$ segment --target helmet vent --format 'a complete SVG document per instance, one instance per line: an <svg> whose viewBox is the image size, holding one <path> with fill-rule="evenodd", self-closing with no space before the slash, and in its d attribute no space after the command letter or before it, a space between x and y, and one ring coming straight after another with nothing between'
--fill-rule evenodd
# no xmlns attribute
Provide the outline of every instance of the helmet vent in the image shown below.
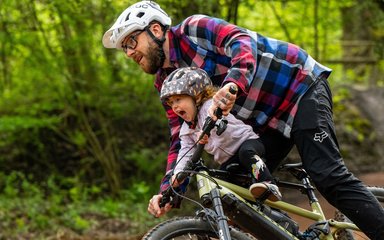
<svg viewBox="0 0 384 240"><path fill-rule="evenodd" d="M183 77L185 74L185 72L183 72L179 71L178 77L179 79Z"/></svg>
<svg viewBox="0 0 384 240"><path fill-rule="evenodd" d="M138 18L140 18L146 13L142 12L139 12L137 15Z"/></svg>
<svg viewBox="0 0 384 240"><path fill-rule="evenodd" d="M130 13L126 16L125 21L129 20L129 17L131 13Z"/></svg>

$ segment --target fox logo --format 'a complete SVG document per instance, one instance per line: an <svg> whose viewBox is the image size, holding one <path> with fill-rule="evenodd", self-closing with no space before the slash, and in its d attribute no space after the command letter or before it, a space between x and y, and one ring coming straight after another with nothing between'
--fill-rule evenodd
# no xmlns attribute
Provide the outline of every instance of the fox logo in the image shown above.
<svg viewBox="0 0 384 240"><path fill-rule="evenodd" d="M323 131L319 133L315 133L314 137L314 141L317 141L321 143L324 139L328 137L328 134L324 131Z"/></svg>

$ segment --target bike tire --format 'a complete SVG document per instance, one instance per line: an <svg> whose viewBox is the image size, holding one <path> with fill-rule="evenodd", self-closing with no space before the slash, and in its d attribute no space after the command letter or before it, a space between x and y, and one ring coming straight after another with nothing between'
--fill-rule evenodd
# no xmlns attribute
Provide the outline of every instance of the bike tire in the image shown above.
<svg viewBox="0 0 384 240"><path fill-rule="evenodd" d="M213 228L214 224L211 225L208 221L202 218L190 217L177 217L168 220L164 222L160 223L154 227L148 232L143 236L142 240L184 240L191 239L202 240L219 239L216 230ZM257 240L256 238L235 228L230 227L230 232L232 240Z"/></svg>
<svg viewBox="0 0 384 240"><path fill-rule="evenodd" d="M370 187L367 187L369 191L371 191L373 194L382 205L384 204L384 187L372 186L368 186Z"/></svg>
<svg viewBox="0 0 384 240"><path fill-rule="evenodd" d="M342 230L338 230L335 235L335 240L355 240L354 233L354 231L347 229L340 229ZM347 217L338 210L336 210L335 213L334 219L337 221L342 222L351 222Z"/></svg>
<svg viewBox="0 0 384 240"><path fill-rule="evenodd" d="M339 230L336 234L336 240L356 240L354 231L346 229L341 229L343 230ZM368 186L370 187L367 187L369 191L373 193L373 194L381 204L384 208L384 188L382 187L374 187ZM336 221L345 222L352 222L347 217L338 210L336 210L335 213L335 219ZM358 236L362 235L358 232Z"/></svg>

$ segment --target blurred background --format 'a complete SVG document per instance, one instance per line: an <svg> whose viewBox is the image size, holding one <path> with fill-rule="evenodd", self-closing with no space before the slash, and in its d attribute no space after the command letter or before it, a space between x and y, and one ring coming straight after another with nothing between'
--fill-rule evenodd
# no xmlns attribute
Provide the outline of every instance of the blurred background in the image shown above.
<svg viewBox="0 0 384 240"><path fill-rule="evenodd" d="M147 214L147 200L158 191L160 179L164 175L168 143L168 130L166 118L153 85L154 76L145 74L121 52L103 48L101 41L102 36L122 11L137 1L85 0L1 0L0 5L0 239L133 239L158 221ZM218 17L268 36L299 45L321 63L333 69L330 81L334 96L334 115L341 148L347 165L356 175L384 173L384 122L384 0L197 0L193 1L157 0L159 4L169 13L175 26L189 15L200 13ZM294 150L286 161L300 161Z"/></svg>

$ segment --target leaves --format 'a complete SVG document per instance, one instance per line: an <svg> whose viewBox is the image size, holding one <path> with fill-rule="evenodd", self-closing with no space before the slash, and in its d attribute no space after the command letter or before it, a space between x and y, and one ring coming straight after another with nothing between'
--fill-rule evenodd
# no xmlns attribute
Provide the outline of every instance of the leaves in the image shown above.
<svg viewBox="0 0 384 240"><path fill-rule="evenodd" d="M100 209L102 213L121 217L129 214L131 218L148 220L143 213L146 204L139 202L158 190L158 182L164 173L168 143L169 145L167 122L156 92L153 87L154 76L143 73L136 64L118 51L104 48L101 43L102 36L121 12L129 5L137 1L81 0L37 0L1 0L0 5L0 166L0 194L10 200L0 206L1 227L26 231L52 227L61 224L80 232L94 223L83 216L82 204L107 196L91 210ZM317 57L323 63L343 57L343 49L340 42L343 32L343 25L350 26L341 19L341 8L370 9L367 24L376 42L374 52L381 60L383 55L382 33L384 14L376 5L377 1L360 1L356 0L340 1L331 0L319 1L306 0L298 1L210 0L184 1L174 0L157 0L159 4L171 15L174 26L191 14L202 13L222 18L270 37L293 42ZM343 72L342 65L330 64L334 71L331 80L334 85L366 82L366 76L355 72L354 68ZM348 115L345 130L359 142L367 140L368 124L356 115ZM346 111L342 102L350 96L340 91L335 97L335 111ZM378 72L383 71L384 65L382 60L377 64ZM69 203L77 204L77 207L62 208ZM28 204L22 201L21 197L32 198ZM3 213L4 205L10 206L8 213ZM380 77L376 84L383 85L384 80ZM116 202L119 197L130 203ZM55 216L62 217L56 222L51 220ZM133 211L131 205L138 206ZM318 16L314 17L316 7Z"/></svg>
<svg viewBox="0 0 384 240"><path fill-rule="evenodd" d="M16 159L25 159L26 165L37 169L49 167L51 171L58 173L65 167L64 176L77 176L90 184L95 181L107 181L112 192L118 192L126 178L134 180L137 173L162 175L168 141L167 123L156 94L153 87L153 76L144 74L133 61L127 60L124 54L102 47L101 38L105 30L109 28L120 12L133 2L89 1L29 1L25 0L17 2L6 0L1 2L0 15L0 53L0 93L0 144L3 148L0 154L6 154L1 161L11 163ZM320 60L341 57L342 47L335 42L342 35L342 25L340 8L353 7L357 4L355 0L343 1L318 1L319 6L312 0L294 1L223 1L219 0L203 1L190 1L158 0L159 4L171 14L174 25L193 13L203 13L223 18L265 35L284 40L290 40L303 47L311 54L318 53ZM334 74L333 82L342 82L344 78L343 73L337 69ZM383 16L376 13L375 33L382 23ZM357 79L352 70L345 73L351 78ZM362 7L368 7L375 3L366 0ZM320 15L315 19L315 7ZM151 148L152 144L160 147L155 149ZM238 6L238 13L232 12Z"/></svg>

